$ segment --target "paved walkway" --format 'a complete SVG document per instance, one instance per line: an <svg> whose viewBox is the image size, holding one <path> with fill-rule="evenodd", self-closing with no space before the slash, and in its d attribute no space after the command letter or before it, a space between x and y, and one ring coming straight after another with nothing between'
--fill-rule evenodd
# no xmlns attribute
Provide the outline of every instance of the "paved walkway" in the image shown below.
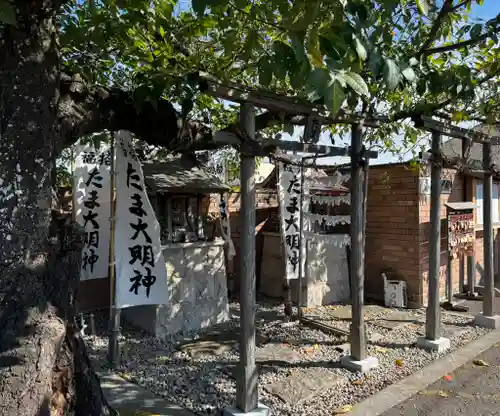
<svg viewBox="0 0 500 416"><path fill-rule="evenodd" d="M103 391L110 405L119 412L120 416L193 416L195 414L174 404L170 403L159 397L155 396L150 392L137 385L130 382L113 373L101 372L99 375Z"/></svg>
<svg viewBox="0 0 500 416"><path fill-rule="evenodd" d="M416 395L399 405L385 412L382 416L434 416L443 415L479 416L500 415L500 343L475 358L478 360L482 360L490 365L490 367L479 366L474 364L474 359L452 373L450 380L441 379Z"/></svg>

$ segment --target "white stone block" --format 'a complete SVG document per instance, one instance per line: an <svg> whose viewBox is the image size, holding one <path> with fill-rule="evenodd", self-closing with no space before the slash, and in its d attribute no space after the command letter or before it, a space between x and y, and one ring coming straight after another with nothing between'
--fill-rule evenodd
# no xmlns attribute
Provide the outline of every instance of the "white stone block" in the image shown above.
<svg viewBox="0 0 500 416"><path fill-rule="evenodd" d="M425 337L420 337L417 341L417 347L423 349L430 351L434 351L440 353L445 351L449 349L451 344L449 339L442 337L436 340L432 340Z"/></svg>

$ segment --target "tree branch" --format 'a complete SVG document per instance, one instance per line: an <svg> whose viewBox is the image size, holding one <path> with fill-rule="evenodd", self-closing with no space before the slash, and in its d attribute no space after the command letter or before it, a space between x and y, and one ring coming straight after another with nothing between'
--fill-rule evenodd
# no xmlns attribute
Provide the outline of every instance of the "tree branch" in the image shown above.
<svg viewBox="0 0 500 416"><path fill-rule="evenodd" d="M198 150L212 150L226 145L213 140L213 134L212 130L200 122L192 121L184 123L181 116L170 102L166 100L159 100L156 106L147 100L139 109L134 103L134 92L128 92L118 89L111 89L96 85L90 85L78 75L63 75L61 82L61 96L58 108L59 114L60 136L58 152L77 141L80 137L107 130L111 131L128 130L149 144L161 147L173 152L183 153ZM264 112L256 117L255 123L257 131L285 121L298 122L292 116L283 117L276 113ZM233 132L240 129L238 125L230 125L224 130Z"/></svg>
<svg viewBox="0 0 500 416"><path fill-rule="evenodd" d="M60 125L61 149L77 141L80 137L105 130L113 131L122 130L128 130L149 144L163 147L174 152L191 151L201 149L211 149L217 146L213 143L211 129L198 122L183 123L181 116L169 101L161 100L155 105L149 101L145 101L141 107L136 106L133 93L117 89L111 89L96 85L90 85L78 75L71 76L63 75L61 81L61 96L58 108Z"/></svg>
<svg viewBox="0 0 500 416"><path fill-rule="evenodd" d="M427 39L421 48L417 55L417 56L421 56L432 44L434 42L438 32L444 20L447 15L453 8L453 0L445 0L439 12L437 17L432 26Z"/></svg>
<svg viewBox="0 0 500 416"><path fill-rule="evenodd" d="M460 49L461 48L470 46L474 46L485 41L486 40L491 37L492 33L485 33L485 34L478 36L477 38L452 44L429 49L422 51L422 55L426 56L429 55L451 51ZM493 33L500 33L500 27L499 26Z"/></svg>

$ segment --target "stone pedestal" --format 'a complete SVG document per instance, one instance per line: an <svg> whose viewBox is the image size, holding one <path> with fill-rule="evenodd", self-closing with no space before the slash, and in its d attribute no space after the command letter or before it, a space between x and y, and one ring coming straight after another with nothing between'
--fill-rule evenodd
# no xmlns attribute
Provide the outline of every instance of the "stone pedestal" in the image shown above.
<svg viewBox="0 0 500 416"><path fill-rule="evenodd" d="M500 328L500 317L499 315L495 315L490 317L489 316L485 316L482 314L477 314L474 321L475 325L485 328L492 329L496 329Z"/></svg>
<svg viewBox="0 0 500 416"><path fill-rule="evenodd" d="M223 414L223 416L271 416L271 414L270 409L266 406L260 403L258 403L258 407L254 410L249 412L243 412L235 407L226 409L224 409Z"/></svg>
<svg viewBox="0 0 500 416"><path fill-rule="evenodd" d="M434 351L440 353L445 351L449 349L451 344L449 339L442 337L436 340L432 340L425 337L420 337L417 341L417 347L423 349L430 351Z"/></svg>
<svg viewBox="0 0 500 416"><path fill-rule="evenodd" d="M220 239L213 242L201 242L170 244L162 247L166 264L168 283L168 295L164 305L151 305L127 308L122 311L122 315L131 323L161 338L167 337L177 333L195 331L229 320L229 308L224 253L224 241Z"/></svg>
<svg viewBox="0 0 500 416"><path fill-rule="evenodd" d="M351 371L356 372L366 373L373 369L377 368L379 364L377 357L368 357L362 360L357 360L351 356L343 356L340 361L341 366Z"/></svg>

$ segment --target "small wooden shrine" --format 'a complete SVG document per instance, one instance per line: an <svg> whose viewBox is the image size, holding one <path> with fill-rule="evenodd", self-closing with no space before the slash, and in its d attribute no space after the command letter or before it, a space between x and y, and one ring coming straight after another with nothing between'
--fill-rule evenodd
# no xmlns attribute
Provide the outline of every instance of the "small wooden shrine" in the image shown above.
<svg viewBox="0 0 500 416"><path fill-rule="evenodd" d="M205 167L185 158L176 158L164 163L147 163L143 165L144 177L150 200L155 210L161 229L163 255L165 259L168 279L169 298L165 305L157 306L142 306L124 309L123 313L128 320L162 338L171 334L196 330L225 321L228 317L228 302L224 247L226 243L221 236L220 213L226 212L224 206L218 207L213 203L215 195L228 192L231 188Z"/></svg>

